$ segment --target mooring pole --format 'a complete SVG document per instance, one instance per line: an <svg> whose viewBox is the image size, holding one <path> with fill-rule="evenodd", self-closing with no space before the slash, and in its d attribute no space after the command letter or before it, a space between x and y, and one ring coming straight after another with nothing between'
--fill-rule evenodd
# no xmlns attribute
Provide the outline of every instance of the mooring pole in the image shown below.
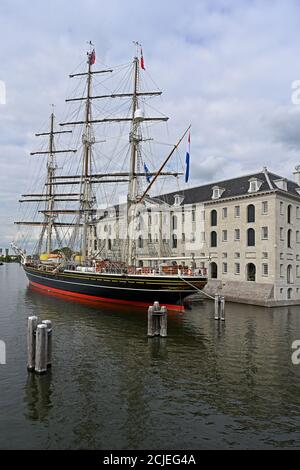
<svg viewBox="0 0 300 470"><path fill-rule="evenodd" d="M35 372L41 374L47 371L47 350L48 336L47 325L45 324L40 324L37 326L36 335L36 343Z"/></svg>
<svg viewBox="0 0 300 470"><path fill-rule="evenodd" d="M163 337L167 337L167 319L168 313L167 308L166 306L162 306L161 309L161 314L160 318L158 317L160 320L160 336Z"/></svg>
<svg viewBox="0 0 300 470"><path fill-rule="evenodd" d="M221 296L220 301L220 316L222 321L225 321L225 300L224 296Z"/></svg>
<svg viewBox="0 0 300 470"><path fill-rule="evenodd" d="M153 305L153 319L154 327L153 325L154 331L154 335L159 335L160 333L160 312L161 308L158 301L155 301Z"/></svg>
<svg viewBox="0 0 300 470"><path fill-rule="evenodd" d="M219 305L220 301L220 296L217 294L215 294L215 300L214 304L215 312L215 320L219 320L220 318L220 309Z"/></svg>
<svg viewBox="0 0 300 470"><path fill-rule="evenodd" d="M52 357L52 324L51 320L44 320L43 319L42 324L45 324L47 327L47 333L48 339L47 344L48 342L47 353L47 367L51 367Z"/></svg>
<svg viewBox="0 0 300 470"><path fill-rule="evenodd" d="M35 366L35 360L36 338L36 331L38 319L36 316L30 316L29 318L28 316L27 331L27 366L28 370L34 370Z"/></svg>
<svg viewBox="0 0 300 470"><path fill-rule="evenodd" d="M153 337L154 335L154 329L153 320L154 322L153 315L153 306L149 306L148 311L148 336Z"/></svg>

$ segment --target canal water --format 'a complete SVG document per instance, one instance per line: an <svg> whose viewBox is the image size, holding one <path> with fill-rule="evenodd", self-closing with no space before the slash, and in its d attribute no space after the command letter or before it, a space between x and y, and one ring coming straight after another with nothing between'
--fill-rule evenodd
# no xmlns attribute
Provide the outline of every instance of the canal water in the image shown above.
<svg viewBox="0 0 300 470"><path fill-rule="evenodd" d="M0 266L0 339L6 343L6 365L0 365L0 449L198 449L245 448L300 448L300 365L293 365L291 360L293 340L300 339L300 307L269 309L227 303L225 324L214 321L212 302L195 305L192 310L182 314L170 314L168 324L168 338L146 338L147 325L146 312L125 308L113 308L99 304L80 303L30 289L21 267L16 264ZM26 372L26 322L29 314L52 320L54 327L53 367L51 372L43 377Z"/></svg>

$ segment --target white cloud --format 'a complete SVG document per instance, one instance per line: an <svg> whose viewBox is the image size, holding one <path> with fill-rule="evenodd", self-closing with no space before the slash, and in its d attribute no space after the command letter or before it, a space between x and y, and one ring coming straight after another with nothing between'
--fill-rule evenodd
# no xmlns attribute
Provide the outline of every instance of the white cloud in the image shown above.
<svg viewBox="0 0 300 470"><path fill-rule="evenodd" d="M72 85L66 77L84 58L86 41L92 39L97 49L97 60L109 64L128 62L132 51L132 40L140 40L143 44L146 68L164 92L161 106L164 113L170 116L170 141L174 141L188 124L192 122L191 185L258 170L264 165L286 176L290 176L294 165L299 163L299 113L291 103L291 83L300 77L300 64L298 56L300 4L296 1L241 0L234 2L223 0L176 0L172 2L132 0L125 2L118 0L104 1L54 0L50 2L34 0L2 0L0 20L1 60L0 80L5 80L7 92L7 105L0 105L0 219L0 247L15 235L12 221L16 216L18 195L26 189L27 182L38 163L29 161L28 152L39 145L32 136L47 122L51 103L56 103L56 113L59 118L65 114L64 99L70 95Z"/></svg>

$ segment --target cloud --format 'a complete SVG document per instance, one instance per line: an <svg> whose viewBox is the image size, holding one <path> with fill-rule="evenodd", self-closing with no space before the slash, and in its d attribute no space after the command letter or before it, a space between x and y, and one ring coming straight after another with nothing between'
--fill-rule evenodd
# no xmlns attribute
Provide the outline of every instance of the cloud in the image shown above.
<svg viewBox="0 0 300 470"><path fill-rule="evenodd" d="M300 4L296 1L241 0L234 2L223 0L176 0L169 2L138 0L113 0L109 2L96 0L56 0L50 1L2 0L0 21L1 63L0 80L5 80L7 92L7 105L0 105L0 219L0 247L14 237L13 219L17 217L17 199L27 188L33 174L38 175L41 160L30 160L28 153L42 144L33 137L35 132L45 129L52 103L56 104L55 112L60 121L66 113L64 99L71 94L75 84L66 77L80 63L84 64L86 43L91 38L96 45L98 64L120 64L128 62L133 51L132 40L140 40L143 44L147 81L152 77L164 92L162 100L154 105L170 117L167 141L174 142L191 121L192 127L191 160L191 185L256 171L265 165L273 171L289 177L295 164L299 164L299 112L291 102L291 83L300 77L300 65L298 58Z"/></svg>

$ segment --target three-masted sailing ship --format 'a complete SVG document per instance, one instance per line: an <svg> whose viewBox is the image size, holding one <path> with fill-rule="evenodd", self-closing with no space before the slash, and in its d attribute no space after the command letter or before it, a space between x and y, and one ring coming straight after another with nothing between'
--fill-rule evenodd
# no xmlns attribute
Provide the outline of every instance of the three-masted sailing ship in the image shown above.
<svg viewBox="0 0 300 470"><path fill-rule="evenodd" d="M144 68L143 58L137 53L131 65L131 91L125 93L120 91L99 95L93 94L93 81L98 77L111 74L113 69L94 70L95 58L95 50L91 48L87 55L87 70L69 76L86 79L84 96L67 99L66 101L83 103L84 116L80 119L61 123L62 130L56 130L54 113L51 114L49 131L40 133L35 135L49 137L48 148L40 152L32 152L32 155L45 155L47 159L47 175L43 190L38 193L24 194L20 202L26 202L42 204L43 208L37 212L43 216L42 220L18 221L17 225L37 226L40 230L37 245L34 253L29 257L25 250L13 243L14 250L20 255L24 270L31 284L42 289L70 296L112 303L125 303L145 306L157 301L173 309L182 309L186 297L205 286L207 278L195 271L195 263L189 269L176 264L175 257L170 256L150 258L155 267L144 269L135 249L134 233L137 214L136 207L142 207L147 199L149 191L159 176L179 176L176 172L165 171L166 165L188 132L189 128L174 146L156 172L150 172L146 166L141 165L141 149L145 139L142 132L144 123L168 120L166 116L146 117L140 106L140 100L162 94L160 91L147 92L140 89L140 67ZM101 250L92 252L89 248L89 235L97 223L97 203L94 189L96 185L113 184L126 183L128 188L126 205L127 225L127 233L120 256L109 260ZM126 171L99 173L93 171L93 146L97 143L93 129L94 124L103 124L108 125L115 122L129 124L129 151ZM58 175L58 167L56 161L58 154L78 155L77 149L56 149L55 139L58 134L71 134L70 125L74 128L78 125L81 132L81 154L78 174L69 175ZM129 112L124 116L116 117L108 113L95 119L92 114L92 103L96 100L129 100ZM69 231L68 245L70 250L62 249L65 241L61 239L60 232L63 228ZM76 209L58 207L61 202L76 204ZM147 187L141 189L140 178L147 182ZM78 190L68 191L69 186Z"/></svg>

